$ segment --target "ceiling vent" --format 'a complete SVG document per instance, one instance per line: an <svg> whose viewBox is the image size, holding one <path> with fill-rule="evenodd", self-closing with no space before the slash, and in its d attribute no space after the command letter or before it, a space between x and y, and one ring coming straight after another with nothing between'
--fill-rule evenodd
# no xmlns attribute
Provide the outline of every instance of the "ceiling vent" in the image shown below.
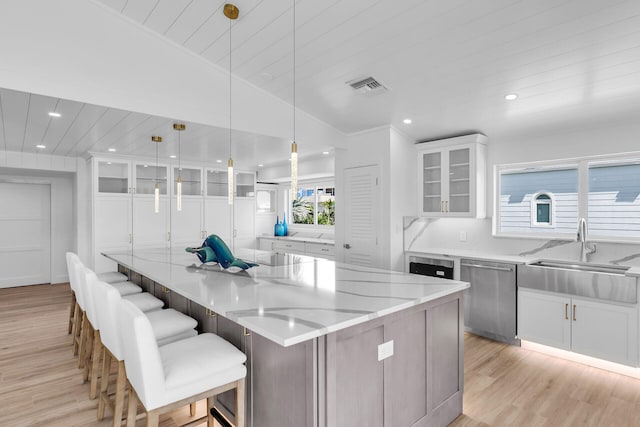
<svg viewBox="0 0 640 427"><path fill-rule="evenodd" d="M347 82L353 89L359 93L364 94L372 94L370 95L381 93L388 91L388 88L374 78L372 77L366 77L368 78L354 80Z"/></svg>

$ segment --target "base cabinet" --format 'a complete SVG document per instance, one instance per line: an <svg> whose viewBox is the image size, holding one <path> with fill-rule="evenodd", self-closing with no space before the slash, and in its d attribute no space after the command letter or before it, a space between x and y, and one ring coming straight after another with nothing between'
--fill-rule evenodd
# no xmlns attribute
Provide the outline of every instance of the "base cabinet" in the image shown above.
<svg viewBox="0 0 640 427"><path fill-rule="evenodd" d="M520 288L518 292L518 337L522 339L631 366L638 366L638 306L617 304L570 296Z"/></svg>

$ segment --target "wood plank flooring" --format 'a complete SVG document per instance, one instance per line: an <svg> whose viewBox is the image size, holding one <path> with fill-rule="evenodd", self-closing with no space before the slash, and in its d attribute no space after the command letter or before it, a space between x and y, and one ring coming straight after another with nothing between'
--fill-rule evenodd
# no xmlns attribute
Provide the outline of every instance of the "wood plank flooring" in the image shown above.
<svg viewBox="0 0 640 427"><path fill-rule="evenodd" d="M640 380L631 378L467 334L465 338L465 378L464 413L451 426L640 426ZM71 351L71 337L67 333L67 320L70 295L67 284L0 289L0 426L20 427L25 426L110 426L110 418L98 423L95 418L97 401L88 399L88 384L82 384L82 374ZM189 421L189 409L185 408L161 417L161 427L172 427ZM198 407L197 417L205 414L202 402ZM137 426L145 425L141 419Z"/></svg>

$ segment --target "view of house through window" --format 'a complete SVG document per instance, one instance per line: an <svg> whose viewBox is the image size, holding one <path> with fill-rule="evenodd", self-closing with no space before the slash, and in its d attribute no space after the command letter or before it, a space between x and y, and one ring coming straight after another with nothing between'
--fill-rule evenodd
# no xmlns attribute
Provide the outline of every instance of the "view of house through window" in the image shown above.
<svg viewBox="0 0 640 427"><path fill-rule="evenodd" d="M291 201L290 210L291 208L290 222L294 224L323 225L331 226L335 225L335 187L333 183L309 185L300 184L296 197Z"/></svg>
<svg viewBox="0 0 640 427"><path fill-rule="evenodd" d="M541 166L528 167L524 164L518 167L498 166L498 189L496 233L504 235L543 234L574 238L579 218L587 218L589 236L601 239L636 239L640 237L640 159L627 158L593 158L575 159L573 164L548 164Z"/></svg>

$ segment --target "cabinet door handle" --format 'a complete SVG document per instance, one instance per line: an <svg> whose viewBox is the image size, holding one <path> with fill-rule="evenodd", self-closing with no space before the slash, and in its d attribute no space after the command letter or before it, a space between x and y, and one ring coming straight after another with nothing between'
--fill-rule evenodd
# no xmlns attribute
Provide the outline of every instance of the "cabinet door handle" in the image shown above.
<svg viewBox="0 0 640 427"><path fill-rule="evenodd" d="M166 233L168 234L167 239L169 242L171 239L171 232Z"/></svg>
<svg viewBox="0 0 640 427"><path fill-rule="evenodd" d="M443 202L445 203L445 212L449 212L448 205L448 201Z"/></svg>
<svg viewBox="0 0 640 427"><path fill-rule="evenodd" d="M576 304L574 304L573 307L573 321L576 321Z"/></svg>
<svg viewBox="0 0 640 427"><path fill-rule="evenodd" d="M132 241L132 235L130 232L129 237L129 242L131 245Z"/></svg>
<svg viewBox="0 0 640 427"><path fill-rule="evenodd" d="M568 320L568 305L570 304L566 303L565 306L565 320Z"/></svg>
<svg viewBox="0 0 640 427"><path fill-rule="evenodd" d="M444 201L441 201L441 208L440 212L444 212Z"/></svg>

